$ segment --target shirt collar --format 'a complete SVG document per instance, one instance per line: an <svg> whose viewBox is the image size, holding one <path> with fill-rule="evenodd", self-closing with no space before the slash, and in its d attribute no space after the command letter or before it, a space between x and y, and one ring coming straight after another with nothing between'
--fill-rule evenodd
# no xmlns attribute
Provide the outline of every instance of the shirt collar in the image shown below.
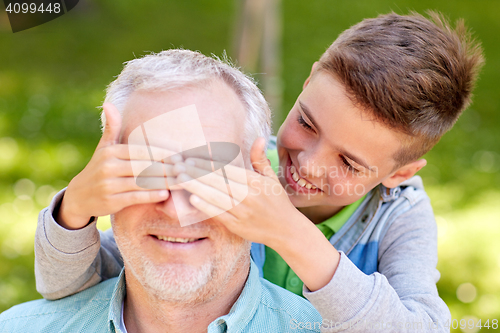
<svg viewBox="0 0 500 333"><path fill-rule="evenodd" d="M250 271L244 287L239 297L229 312L229 313L218 318L208 326L208 333L217 332L241 332L247 326L254 316L260 303L262 288L258 269L255 263L251 259Z"/></svg>
<svg viewBox="0 0 500 333"><path fill-rule="evenodd" d="M122 306L123 301L126 294L125 281L125 273L123 268L120 274L115 285L110 302L110 306L108 315L108 319L110 327L111 332L121 332L119 329L120 325Z"/></svg>
<svg viewBox="0 0 500 333"><path fill-rule="evenodd" d="M335 233L337 233L339 230L345 223L351 217L358 207L359 207L366 197L366 195L359 199L355 202L342 208L339 212L317 225L318 226L322 225L327 227Z"/></svg>
<svg viewBox="0 0 500 333"><path fill-rule="evenodd" d="M400 197L401 193L405 187L411 186L417 189L424 189L423 182L420 176L413 176L413 177L401 183L395 188L388 188L380 184L380 193L383 201L386 202L392 201Z"/></svg>
<svg viewBox="0 0 500 333"><path fill-rule="evenodd" d="M226 332L229 328L231 332L238 332L243 330L251 320L255 314L260 302L262 288L259 276L259 271L253 260L251 260L250 271L244 287L238 299L231 309L228 314L222 316L213 321L208 327L208 332ZM109 323L111 331L119 332L122 307L122 303L126 294L124 269L122 269L112 294L108 316Z"/></svg>

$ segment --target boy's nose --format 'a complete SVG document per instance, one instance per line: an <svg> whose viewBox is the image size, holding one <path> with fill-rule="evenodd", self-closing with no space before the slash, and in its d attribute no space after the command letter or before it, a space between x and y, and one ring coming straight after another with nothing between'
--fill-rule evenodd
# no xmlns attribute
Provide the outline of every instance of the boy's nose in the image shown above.
<svg viewBox="0 0 500 333"><path fill-rule="evenodd" d="M299 170L299 174L305 178L316 178L323 177L326 173L326 166L319 162L322 160L312 152L306 153L304 151L298 154Z"/></svg>

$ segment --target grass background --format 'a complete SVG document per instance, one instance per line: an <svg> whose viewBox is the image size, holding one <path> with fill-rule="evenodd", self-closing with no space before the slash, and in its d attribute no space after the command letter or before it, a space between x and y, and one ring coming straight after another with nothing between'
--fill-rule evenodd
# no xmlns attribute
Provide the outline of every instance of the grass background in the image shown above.
<svg viewBox="0 0 500 333"><path fill-rule="evenodd" d="M0 312L15 304L40 297L35 288L33 269L33 239L38 211L47 205L54 192L65 186L87 163L99 138L99 110L95 107L102 103L106 85L120 72L123 62L151 51L156 52L173 47L182 47L220 56L225 49L230 53L236 17L236 0L138 1L81 0L77 7L65 15L44 25L14 34L10 30L6 12L0 7L0 144ZM500 146L500 121L497 79L500 74L500 56L498 38L500 27L500 2L492 0L455 0L391 1L379 0L337 1L319 0L311 1L283 0L283 55L284 111L273 120L279 124L298 96L312 64L341 31L365 18L392 11L403 14L412 9L422 13L428 9L440 10L453 20L464 18L484 47L486 60L475 94L474 102L453 128L427 156L429 165L420 172L432 201L439 228L439 266L442 276L438 284L440 294L450 308L454 319L500 320L500 246L497 240L500 235Z"/></svg>

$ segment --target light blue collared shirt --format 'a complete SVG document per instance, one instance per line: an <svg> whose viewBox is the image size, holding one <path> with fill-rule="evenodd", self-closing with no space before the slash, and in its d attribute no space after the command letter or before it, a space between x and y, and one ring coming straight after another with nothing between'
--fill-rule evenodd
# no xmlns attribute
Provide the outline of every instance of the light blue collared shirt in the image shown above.
<svg viewBox="0 0 500 333"><path fill-rule="evenodd" d="M123 302L125 294L125 277L123 269L119 277L107 280L93 287L71 296L56 301L38 300L18 305L0 314L0 332L46 333L61 332L123 332L119 329ZM314 307L306 300L259 277L258 269L252 260L249 276L240 296L228 314L222 316L213 321L207 328L207 333L238 332L266 333L273 332L319 332L321 325L321 317Z"/></svg>

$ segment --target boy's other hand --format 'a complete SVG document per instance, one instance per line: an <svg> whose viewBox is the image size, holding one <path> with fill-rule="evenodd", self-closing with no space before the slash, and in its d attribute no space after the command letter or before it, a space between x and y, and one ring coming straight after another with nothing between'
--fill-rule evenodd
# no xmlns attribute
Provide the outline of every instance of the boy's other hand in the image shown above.
<svg viewBox="0 0 500 333"><path fill-rule="evenodd" d="M138 186L134 176L132 164L140 170L144 169L152 164L147 146L119 144L119 140L121 129L121 115L114 105L107 103L102 106L106 117L106 124L102 136L90 161L80 173L72 179L67 188L55 219L60 225L67 229L79 229L85 227L93 216L102 216L113 214L130 205L165 201L168 197L170 192L166 189L165 176L170 177L172 168L171 161L167 158L158 161L164 164L163 170L157 170L160 174L149 173L147 176L149 184L156 184L146 189ZM170 151L155 147L148 147L154 152L153 156L169 156L175 154Z"/></svg>
<svg viewBox="0 0 500 333"><path fill-rule="evenodd" d="M294 222L311 224L304 215L297 210L290 201L285 191L271 167L270 163L265 154L264 149L265 141L262 137L254 142L250 153L251 161L255 171L243 169L246 174L246 180L241 176L242 168L230 164L224 167L231 192L228 193L224 175L220 169L207 175L206 171L211 169L211 161L195 158L188 158L185 163L179 163L174 166L174 173L178 174L179 186L192 193L190 201L193 206L222 223L232 232L250 241L261 243L274 248L278 246L281 239L287 237L286 233ZM235 203L234 207L227 204L231 201Z"/></svg>
<svg viewBox="0 0 500 333"><path fill-rule="evenodd" d="M180 181L179 186L192 193L190 201L193 206L222 223L232 232L250 241L263 244L275 250L288 264L310 290L315 291L323 287L332 279L340 259L340 255L319 230L310 220L294 207L272 168L264 152L265 139L259 138L254 142L250 154L252 165L255 171L245 170L247 181L243 183L240 173L233 170L237 166L229 165L224 166L231 191L229 199L233 198L237 204L233 207L227 207L228 197L225 182L221 170L207 174L206 170L212 169L210 161L188 158L185 163L175 164L173 171L177 174Z"/></svg>

